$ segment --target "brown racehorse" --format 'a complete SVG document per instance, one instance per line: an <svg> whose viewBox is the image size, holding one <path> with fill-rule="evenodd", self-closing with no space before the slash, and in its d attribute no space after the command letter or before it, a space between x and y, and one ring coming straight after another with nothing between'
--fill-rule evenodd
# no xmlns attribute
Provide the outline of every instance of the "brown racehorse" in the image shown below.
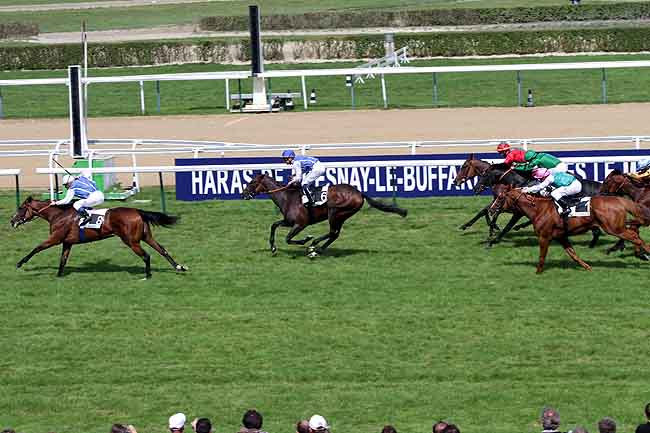
<svg viewBox="0 0 650 433"><path fill-rule="evenodd" d="M606 232L622 239L631 241L638 247L643 249L646 253L650 253L650 247L639 237L638 233L626 226L626 216L629 212L637 219L637 223L641 225L650 225L650 209L622 197L610 196L594 196L591 200L591 215L587 217L577 217L569 218L565 226L555 207L554 201L550 198L536 196L523 193L520 189L515 189L502 194L495 200L494 205L495 210L504 209L518 210L525 214L532 222L539 241L540 251L537 273L542 273L549 245L552 239L557 239L571 258L587 270L591 270L590 266L578 257L569 240L568 236L584 233L596 225Z"/></svg>
<svg viewBox="0 0 650 433"><path fill-rule="evenodd" d="M15 267L19 268L30 260L36 253L62 243L62 251L57 276L63 276L63 271L73 245L105 239L116 235L139 256L145 263L145 278L151 278L150 261L150 255L141 247L140 242L144 241L160 254L165 257L176 271L183 272L188 269L177 263L169 254L153 237L150 225L161 225L167 227L175 224L179 218L157 212L153 212L137 209L120 207L107 210L101 229L84 229L84 239L80 239L80 230L78 224L78 214L72 206L52 206L49 201L39 201L30 197L25 200L11 220L11 224L15 228L39 216L50 224L50 233L49 237L18 262Z"/></svg>
<svg viewBox="0 0 650 433"><path fill-rule="evenodd" d="M276 229L280 226L291 228L285 239L288 244L303 245L313 239L309 249L309 256L314 257L319 254L338 238L343 224L346 220L358 212L366 199L370 206L385 212L397 213L404 218L407 214L407 210L370 198L351 185L343 184L329 186L326 204L311 208L306 208L302 203L301 199L302 193L299 187L287 186L278 182L266 174L259 174L245 188L242 194L243 199L252 199L255 195L268 193L284 217L272 224L269 242L272 254L276 254L275 237ZM299 240L292 239L307 226L321 222L328 220L330 229L328 233L315 239L311 235ZM317 250L317 245L322 241L326 242Z"/></svg>

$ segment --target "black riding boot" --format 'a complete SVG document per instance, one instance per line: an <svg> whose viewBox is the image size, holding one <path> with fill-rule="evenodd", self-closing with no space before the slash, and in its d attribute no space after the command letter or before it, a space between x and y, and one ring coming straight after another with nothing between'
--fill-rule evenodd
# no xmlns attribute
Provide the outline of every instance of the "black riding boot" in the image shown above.
<svg viewBox="0 0 650 433"><path fill-rule="evenodd" d="M309 185L303 185L302 188L303 193L306 197L308 201L305 204L306 207L312 207L313 205L313 199L312 199L310 190Z"/></svg>
<svg viewBox="0 0 650 433"><path fill-rule="evenodd" d="M562 197L562 198L558 200L558 204L562 207L563 211L559 215L566 219L569 216L570 212L570 204L567 198L566 197Z"/></svg>
<svg viewBox="0 0 650 433"><path fill-rule="evenodd" d="M80 208L78 211L80 218L79 226L86 224L90 218L91 217L87 210L84 208Z"/></svg>

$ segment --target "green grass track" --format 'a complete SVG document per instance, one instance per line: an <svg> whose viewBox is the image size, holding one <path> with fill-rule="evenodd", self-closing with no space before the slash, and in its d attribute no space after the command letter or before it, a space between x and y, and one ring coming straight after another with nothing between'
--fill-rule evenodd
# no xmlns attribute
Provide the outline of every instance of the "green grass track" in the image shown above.
<svg viewBox="0 0 650 433"><path fill-rule="evenodd" d="M302 248L280 244L278 257L271 257L267 246L268 228L279 217L269 200L179 203L168 197L170 212L183 217L174 229L155 228L155 237L180 261L191 268L187 274L176 274L158 255L152 255L153 280L144 282L141 261L116 238L73 248L66 277L55 279L60 249L46 250L18 271L14 264L47 235L47 224L37 220L15 231L7 225L15 204L12 192L0 193L1 246L0 342L4 355L0 361L0 424L25 432L103 433L115 422L131 422L142 432L165 431L167 416L178 411L212 418L216 433L235 433L245 409L256 406L265 416L265 430L274 433L292 433L295 421L319 412L330 421L334 433L377 433L385 423L394 424L400 432L427 432L440 417L457 422L464 433L539 433L538 413L548 403L561 410L564 432L579 423L594 431L597 420L606 415L616 418L620 432L633 431L650 396L647 340L650 321L646 282L650 265L634 259L629 251L608 257L603 250L614 241L609 236L594 250L587 250L588 237L575 238L577 254L595 267L591 273L578 268L557 245L551 246L545 274L535 275L538 246L530 230L511 235L505 243L488 251L481 245L487 231L482 223L464 233L456 228L487 202L485 198L399 199L410 212L406 219L366 208L348 222L327 255L310 262ZM154 199L143 207L159 211L156 189L137 197ZM325 233L325 225L309 228L307 234Z"/></svg>
<svg viewBox="0 0 650 433"><path fill-rule="evenodd" d="M516 72L498 72L494 73L466 73L438 74L438 100L435 106L433 99L433 78L431 74L386 76L389 108L416 108L484 106L515 106L517 102ZM581 104L601 104L602 70L584 71L543 71L522 73L522 99L525 104L527 89L533 89L535 105ZM161 115L225 113L225 81L181 81L177 82L161 82ZM68 115L68 98L66 86L2 86L3 109L6 118L19 118L64 117ZM139 83L119 83L115 84L94 84L89 87L89 116L131 116L140 114ZM650 101L650 69L617 69L607 71L607 98L610 103ZM494 59L413 61L411 65L418 66L603 61L626 60L649 60L650 55L619 55L611 56L526 57ZM344 77L307 77L308 92L315 87L318 97L318 105L309 109L338 110L351 108L351 98ZM232 66L196 64L192 65L141 68L123 68L90 70L89 76L105 76L235 70L247 69L244 65ZM355 87L355 107L360 108L383 108L380 79L371 79ZM23 79L66 76L67 71L12 71L0 73L0 79ZM266 69L300 69L354 67L360 63L330 63L293 65L269 64ZM272 92L300 91L300 80L296 78L271 79L270 86ZM158 114L154 82L145 82L146 114ZM242 92L251 92L251 81L242 81ZM231 93L238 93L238 82L230 81ZM296 110L303 110L301 101L296 101Z"/></svg>

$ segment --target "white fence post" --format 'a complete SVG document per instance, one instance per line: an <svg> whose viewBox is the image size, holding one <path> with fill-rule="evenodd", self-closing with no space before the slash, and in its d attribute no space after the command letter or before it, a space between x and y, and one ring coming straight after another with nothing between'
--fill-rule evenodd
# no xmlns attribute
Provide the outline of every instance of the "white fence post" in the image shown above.
<svg viewBox="0 0 650 433"><path fill-rule="evenodd" d="M144 87L144 83L141 79L141 81L139 81L140 91L140 98L141 114L144 115L145 113L145 104Z"/></svg>
<svg viewBox="0 0 650 433"><path fill-rule="evenodd" d="M229 112L230 110L230 95L229 80L227 77L225 80L225 88L226 104L226 108Z"/></svg>
<svg viewBox="0 0 650 433"><path fill-rule="evenodd" d="M381 74L381 81L382 95L383 99L384 109L387 109L388 107L387 93L385 79L384 74Z"/></svg>
<svg viewBox="0 0 650 433"><path fill-rule="evenodd" d="M640 148L640 137L636 137L635 140L635 147L638 151Z"/></svg>
<svg viewBox="0 0 650 433"><path fill-rule="evenodd" d="M307 110L308 106L308 103L306 91L306 83L305 76L301 76L302 93L303 105L305 110Z"/></svg>

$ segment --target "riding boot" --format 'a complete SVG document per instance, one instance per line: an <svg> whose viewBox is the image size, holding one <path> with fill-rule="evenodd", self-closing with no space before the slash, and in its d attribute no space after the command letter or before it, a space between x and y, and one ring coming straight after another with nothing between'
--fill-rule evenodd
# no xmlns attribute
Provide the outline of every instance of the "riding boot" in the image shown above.
<svg viewBox="0 0 650 433"><path fill-rule="evenodd" d="M307 207L312 207L313 205L313 199L312 199L309 185L303 185L302 188L303 193L307 200L303 200L303 204Z"/></svg>
<svg viewBox="0 0 650 433"><path fill-rule="evenodd" d="M85 208L80 208L78 211L80 218L79 226L80 225L81 226L87 223L91 216Z"/></svg>
<svg viewBox="0 0 650 433"><path fill-rule="evenodd" d="M561 206L562 210L559 215L566 219L569 215L571 210L570 209L570 203L569 203L567 198L566 197L562 197L557 201L560 206Z"/></svg>

